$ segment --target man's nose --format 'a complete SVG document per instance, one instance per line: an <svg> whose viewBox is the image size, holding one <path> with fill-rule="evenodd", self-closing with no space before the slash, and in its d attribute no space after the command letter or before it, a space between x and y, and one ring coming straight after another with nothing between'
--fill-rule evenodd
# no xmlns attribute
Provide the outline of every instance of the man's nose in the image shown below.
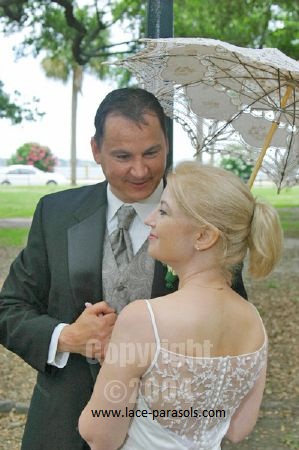
<svg viewBox="0 0 299 450"><path fill-rule="evenodd" d="M134 162L131 169L131 174L135 177L139 179L141 179L147 176L148 172L148 168L145 162L141 160L139 161L134 161Z"/></svg>

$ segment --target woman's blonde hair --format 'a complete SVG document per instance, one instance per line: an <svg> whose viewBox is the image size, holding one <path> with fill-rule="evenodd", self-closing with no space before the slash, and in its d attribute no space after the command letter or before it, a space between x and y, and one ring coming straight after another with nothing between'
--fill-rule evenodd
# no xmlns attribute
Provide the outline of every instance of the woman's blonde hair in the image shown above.
<svg viewBox="0 0 299 450"><path fill-rule="evenodd" d="M223 265L231 270L235 265L243 261L249 248L249 273L256 278L264 277L270 273L280 258L282 247L282 231L278 215L275 209L269 204L256 200L245 183L234 174L223 169L199 164L198 162L187 161L178 164L174 170L168 174L167 183L178 205L188 217L200 226L215 227L220 231L221 255Z"/></svg>

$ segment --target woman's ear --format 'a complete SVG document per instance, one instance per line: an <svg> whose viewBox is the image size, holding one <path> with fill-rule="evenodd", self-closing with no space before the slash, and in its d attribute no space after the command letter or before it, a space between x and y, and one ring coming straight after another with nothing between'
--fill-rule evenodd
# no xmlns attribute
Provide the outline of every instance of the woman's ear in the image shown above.
<svg viewBox="0 0 299 450"><path fill-rule="evenodd" d="M210 248L217 242L220 235L220 231L215 227L210 227L206 226L206 227L201 228L201 230L197 235L195 245L195 249L199 251L201 251L206 250Z"/></svg>

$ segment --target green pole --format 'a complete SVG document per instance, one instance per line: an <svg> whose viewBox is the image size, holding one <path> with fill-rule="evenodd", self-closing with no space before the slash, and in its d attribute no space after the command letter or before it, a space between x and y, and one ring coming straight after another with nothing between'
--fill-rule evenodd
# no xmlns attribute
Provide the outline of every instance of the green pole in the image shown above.
<svg viewBox="0 0 299 450"><path fill-rule="evenodd" d="M173 0L148 0L147 11L147 38L164 38L173 37ZM167 161L167 168L172 167L173 163L173 120L166 116L166 121L167 131L169 146L169 151Z"/></svg>

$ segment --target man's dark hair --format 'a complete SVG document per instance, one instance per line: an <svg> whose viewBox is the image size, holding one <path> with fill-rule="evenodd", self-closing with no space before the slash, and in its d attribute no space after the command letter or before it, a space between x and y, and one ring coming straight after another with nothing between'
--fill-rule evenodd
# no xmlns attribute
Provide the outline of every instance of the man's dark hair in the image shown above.
<svg viewBox="0 0 299 450"><path fill-rule="evenodd" d="M104 135L105 122L108 115L120 115L140 124L140 123L144 124L144 114L152 114L156 115L160 123L162 130L167 140L167 136L164 111L157 98L152 93L140 88L122 88L114 90L108 94L100 104L95 117L94 124L96 129L95 138L98 145L100 145Z"/></svg>

